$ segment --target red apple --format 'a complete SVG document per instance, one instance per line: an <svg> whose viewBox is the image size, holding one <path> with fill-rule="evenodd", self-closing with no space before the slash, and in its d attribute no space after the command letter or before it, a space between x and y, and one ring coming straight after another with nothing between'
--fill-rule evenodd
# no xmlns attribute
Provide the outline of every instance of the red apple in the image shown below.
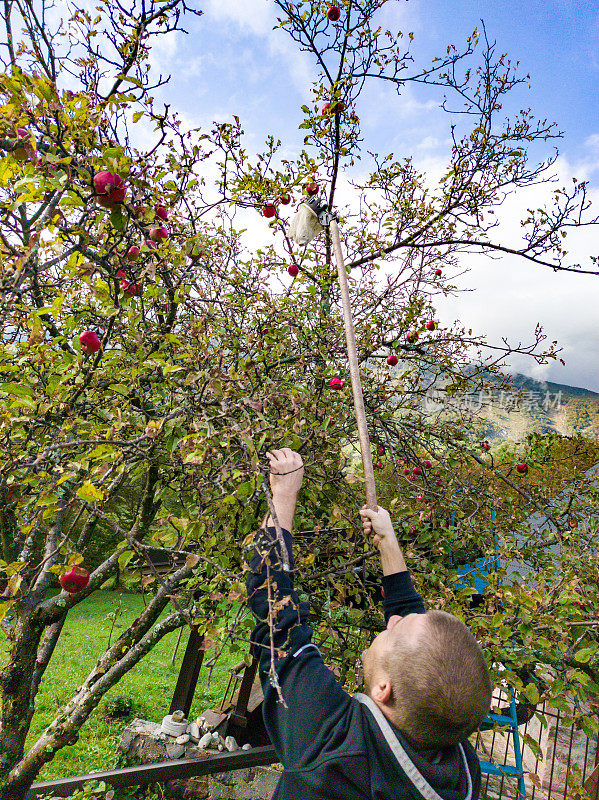
<svg viewBox="0 0 599 800"><path fill-rule="evenodd" d="M16 132L18 137L21 138L26 139L30 139L32 136L31 132L26 128L17 128Z"/></svg>
<svg viewBox="0 0 599 800"><path fill-rule="evenodd" d="M377 452L377 453L379 456L384 455L385 451L385 450L384 446L380 445L379 446Z"/></svg>
<svg viewBox="0 0 599 800"><path fill-rule="evenodd" d="M345 382L341 380L338 378L332 378L329 383L330 387L334 389L342 389L344 385Z"/></svg>
<svg viewBox="0 0 599 800"><path fill-rule="evenodd" d="M299 272L299 267L295 264L291 264L288 268L287 270L289 274L293 277L297 276Z"/></svg>
<svg viewBox="0 0 599 800"><path fill-rule="evenodd" d="M273 218L276 214L276 208L274 204L268 203L263 207L262 215L267 218Z"/></svg>
<svg viewBox="0 0 599 800"><path fill-rule="evenodd" d="M280 196L279 200L281 204L286 205L290 203L291 199L291 195L287 193L285 193Z"/></svg>
<svg viewBox="0 0 599 800"><path fill-rule="evenodd" d="M155 210L156 216L163 220L163 221L167 221L168 219L168 211L166 207L161 205L158 205Z"/></svg>
<svg viewBox="0 0 599 800"><path fill-rule="evenodd" d="M61 588L70 593L76 593L83 590L89 582L90 575L86 568L78 566L73 566L70 571L66 572L60 579Z"/></svg>
<svg viewBox="0 0 599 800"><path fill-rule="evenodd" d="M388 365L393 366L397 364L398 363L398 359L396 355L392 354L388 356L386 361Z"/></svg>
<svg viewBox="0 0 599 800"><path fill-rule="evenodd" d="M383 467L383 463L379 460L380 461L375 462L373 466L377 468L381 468Z"/></svg>
<svg viewBox="0 0 599 800"><path fill-rule="evenodd" d="M516 466L516 471L520 474L526 474L528 471L528 466L525 462L521 461Z"/></svg>
<svg viewBox="0 0 599 800"><path fill-rule="evenodd" d="M425 325L426 329L431 331L434 330L435 330L436 325L434 321L435 320L428 320Z"/></svg>
<svg viewBox="0 0 599 800"><path fill-rule="evenodd" d="M79 335L79 340L82 350L86 355L90 355L100 350L101 348L101 343L96 333L90 330L86 330Z"/></svg>
<svg viewBox="0 0 599 800"><path fill-rule="evenodd" d="M117 180L118 176L114 175L108 170L105 170L95 174L93 180L95 192L98 194L107 194L119 185L120 177L118 182Z"/></svg>
<svg viewBox="0 0 599 800"><path fill-rule="evenodd" d="M315 182L309 182L305 187L305 189L308 195L312 196L318 193L319 191L319 185Z"/></svg>
<svg viewBox="0 0 599 800"><path fill-rule="evenodd" d="M385 596L385 594L384 589L381 589L383 600Z"/></svg>
<svg viewBox="0 0 599 800"><path fill-rule="evenodd" d="M322 106L321 111L321 115L326 115L330 110L333 104L331 102L327 102Z"/></svg>
<svg viewBox="0 0 599 800"><path fill-rule="evenodd" d="M442 271L440 268L436 268L434 273L437 277L442 275Z"/></svg>
<svg viewBox="0 0 599 800"><path fill-rule="evenodd" d="M127 295L131 296L135 296L140 294L140 290L139 286L134 283L130 282L127 280L121 280L120 283L122 289Z"/></svg>
<svg viewBox="0 0 599 800"><path fill-rule="evenodd" d="M140 249L138 246L134 245L132 246L131 246L127 252L127 258L132 261L137 260L139 257L140 253Z"/></svg>
<svg viewBox="0 0 599 800"><path fill-rule="evenodd" d="M432 462L428 459L424 461L424 466L428 469L432 468Z"/></svg>
<svg viewBox="0 0 599 800"><path fill-rule="evenodd" d="M159 226L161 227L152 228L149 234L150 240L155 242L159 242L164 239L168 239L169 237L168 229L164 226Z"/></svg>
<svg viewBox="0 0 599 800"><path fill-rule="evenodd" d="M416 466L415 466L412 471L413 475L418 476L422 474L422 471L420 467Z"/></svg>
<svg viewBox="0 0 599 800"><path fill-rule="evenodd" d="M488 451L490 449L490 445L488 441L486 440L484 440L481 446L485 451Z"/></svg>
<svg viewBox="0 0 599 800"><path fill-rule="evenodd" d="M335 5L331 5L327 10L326 15L329 21L335 22L340 19L341 12L339 7Z"/></svg>
<svg viewBox="0 0 599 800"><path fill-rule="evenodd" d="M417 341L418 337L418 333L415 331L410 331L406 336L407 341L410 343L414 343Z"/></svg>
<svg viewBox="0 0 599 800"><path fill-rule="evenodd" d="M408 470L407 468L403 470L404 475L409 475L411 474L409 468Z"/></svg>
<svg viewBox="0 0 599 800"><path fill-rule="evenodd" d="M145 245L151 249L157 249L157 243L149 239L147 240L145 240Z"/></svg>
<svg viewBox="0 0 599 800"><path fill-rule="evenodd" d="M126 277L126 273L124 270L120 269L118 271L117 269L116 275L118 278L125 279Z"/></svg>

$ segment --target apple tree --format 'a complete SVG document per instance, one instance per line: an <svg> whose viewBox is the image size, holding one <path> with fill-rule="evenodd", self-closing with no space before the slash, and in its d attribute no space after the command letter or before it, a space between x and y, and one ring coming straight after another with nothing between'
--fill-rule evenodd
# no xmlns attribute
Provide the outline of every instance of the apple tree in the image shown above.
<svg viewBox="0 0 599 800"><path fill-rule="evenodd" d="M409 37L377 31L378 2L341 5L336 21L319 2L278 3L281 28L321 66L312 107L305 107L305 148L292 160L281 160L274 136L259 155L246 152L240 119L188 131L169 108L157 108L151 93L166 80L151 73L148 58L153 38L181 28L181 18L199 13L180 0L122 9L107 3L97 17L77 8L63 26L53 25L49 3L17 0L6 4L0 115L0 218L2 342L0 348L0 529L3 630L9 641L9 658L0 675L0 799L20 797L57 750L76 741L80 729L105 694L168 633L185 625L198 627L217 652L229 635L246 642L254 620L228 620L231 601L244 597L244 559L261 516L271 508L266 450L286 445L301 451L308 469L297 526L318 529L335 519L345 530L333 543L342 555L336 566L315 563L320 548L297 554L299 591L319 597L333 583L341 598L363 599L366 569L377 569L377 554L363 538L355 509L363 502L338 290L326 231L301 251L288 230L297 200L322 189L340 212L374 456L396 490L390 506L402 530L454 512L460 521L459 539L485 555L491 546L488 523L498 481L533 510L548 508L550 493L522 488L527 478L495 464L480 447L483 429L475 414L426 408L427 391L441 384L448 399L486 386L506 356L518 350L540 361L557 355L537 330L531 345L500 348L459 327L440 329L435 321L434 296L455 290L447 276L467 249L507 250L484 220L510 190L540 179L547 165L527 166L526 142L551 136L551 129L525 114L510 123L496 118L502 96L519 86L507 62L487 42L477 62L478 32L423 70L410 71ZM428 602L466 615L498 662L516 666L529 619L543 604L552 632L534 653L543 675L515 679L554 693L583 685L594 703L596 646L591 626L570 637L571 623L585 621L581 608L565 604L556 622L554 596L525 586L514 594L494 584L495 607L484 613L467 611L468 589L455 593L450 555L459 537L448 524L428 524L408 551ZM164 578L154 574L151 599L141 615L99 658L95 667L36 741L25 746L39 690L67 614L136 556L149 561L149 547L186 551L187 563ZM410 80L466 100L471 128L455 139L448 174L434 193L409 160L375 156L371 174L354 185L342 207L335 201L360 155L360 95L366 82L379 80L398 92ZM531 217L524 259L566 267L560 237L586 202L584 184L557 198L557 217L540 211ZM585 539L556 518L563 580L582 579L590 605L594 597ZM239 208L271 220L272 240L249 252L236 219ZM345 633L338 639L344 667L355 663L358 643ZM502 548L516 548L507 520L515 503L506 499ZM367 597L361 630L376 630L376 609ZM512 615L517 643L508 648L503 614ZM335 622L317 618L314 633L323 634ZM136 124L152 144L137 147ZM569 665L557 655L576 643ZM393 267L381 281L380 264Z"/></svg>

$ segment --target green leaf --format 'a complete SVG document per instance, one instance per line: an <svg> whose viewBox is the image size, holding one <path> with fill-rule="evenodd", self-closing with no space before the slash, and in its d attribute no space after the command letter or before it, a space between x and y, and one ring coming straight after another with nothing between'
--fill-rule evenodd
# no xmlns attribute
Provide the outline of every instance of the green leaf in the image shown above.
<svg viewBox="0 0 599 800"><path fill-rule="evenodd" d="M103 500L103 494L101 490L96 487L90 482L86 481L76 492L77 496L86 501L91 503Z"/></svg>
<svg viewBox="0 0 599 800"><path fill-rule="evenodd" d="M126 219L122 212L122 208L119 204L112 209L110 216L111 223L116 230L120 231L124 231L126 224Z"/></svg>

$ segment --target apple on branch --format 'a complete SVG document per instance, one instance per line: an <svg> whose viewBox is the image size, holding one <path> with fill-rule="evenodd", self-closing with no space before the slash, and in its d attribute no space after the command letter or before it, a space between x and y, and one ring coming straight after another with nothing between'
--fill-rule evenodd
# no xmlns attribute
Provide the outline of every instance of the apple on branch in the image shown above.
<svg viewBox="0 0 599 800"><path fill-rule="evenodd" d="M528 471L528 465L523 460L516 465L516 471L520 474L526 474Z"/></svg>
<svg viewBox="0 0 599 800"><path fill-rule="evenodd" d="M431 331L435 330L436 324L433 320L428 320L425 325L425 326L427 330Z"/></svg>
<svg viewBox="0 0 599 800"><path fill-rule="evenodd" d="M90 330L85 330L79 336L79 340L82 350L86 355L90 355L101 350L101 343L96 333Z"/></svg>
<svg viewBox="0 0 599 800"><path fill-rule="evenodd" d="M163 220L163 221L167 221L168 219L168 211L166 207L162 205L158 205L155 210L156 216Z"/></svg>
<svg viewBox="0 0 599 800"><path fill-rule="evenodd" d="M335 5L331 5L327 10L326 15L329 21L335 22L340 19L341 12L339 7Z"/></svg>
<svg viewBox="0 0 599 800"><path fill-rule="evenodd" d="M335 377L330 380L329 384L331 388L338 390L343 388L345 384L345 381L343 381L338 378Z"/></svg>
<svg viewBox="0 0 599 800"><path fill-rule="evenodd" d="M276 214L276 209L275 205L271 203L268 203L263 206L262 215L267 218L273 218Z"/></svg>
<svg viewBox="0 0 599 800"><path fill-rule="evenodd" d="M293 276L291 277L295 277L299 274L299 269L297 265L295 264L290 264L287 270L289 275Z"/></svg>
<svg viewBox="0 0 599 800"><path fill-rule="evenodd" d="M319 191L319 184L313 181L308 183L305 187L306 192L310 196L316 195Z"/></svg>
<svg viewBox="0 0 599 800"><path fill-rule="evenodd" d="M132 245L127 252L126 256L128 260L133 261L138 260L140 253L140 249L137 245Z"/></svg>
<svg viewBox="0 0 599 800"><path fill-rule="evenodd" d="M291 201L291 196L289 193L285 193L280 196L279 201L282 205L286 205L290 203Z"/></svg>
<svg viewBox="0 0 599 800"><path fill-rule="evenodd" d="M81 591L86 587L89 582L90 574L86 568L79 566L73 566L70 571L67 572L61 576L60 581L61 587L66 591L70 593L76 593Z"/></svg>
<svg viewBox="0 0 599 800"><path fill-rule="evenodd" d="M150 239L154 242L159 242L163 240L167 240L169 238L169 234L168 229L164 226L159 226L151 229L149 235Z"/></svg>
<svg viewBox="0 0 599 800"><path fill-rule="evenodd" d="M388 365L393 366L397 364L398 363L398 359L396 355L392 354L388 356L386 361Z"/></svg>

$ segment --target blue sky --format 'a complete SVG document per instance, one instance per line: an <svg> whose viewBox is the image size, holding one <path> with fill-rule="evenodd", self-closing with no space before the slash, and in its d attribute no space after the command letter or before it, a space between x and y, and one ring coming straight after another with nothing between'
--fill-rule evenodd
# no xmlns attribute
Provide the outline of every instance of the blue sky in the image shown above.
<svg viewBox="0 0 599 800"><path fill-rule="evenodd" d="M380 13L382 26L414 33L413 49L420 63L443 53L449 43L459 47L483 19L489 39L497 41L497 53L507 52L513 63L520 61L519 74L530 73L530 90L526 84L514 91L511 111L530 107L536 117L557 122L565 137L534 151L539 159L551 154L555 144L561 153L554 170L563 184L575 176L589 181L590 196L599 215L599 8L592 2L488 0L389 0ZM153 66L173 75L169 86L155 93L180 113L187 124L205 125L237 115L242 119L248 151L258 151L268 132L282 140L286 154L293 156L301 147L304 132L298 130L301 104L307 102L315 67L282 30L273 31L277 8L268 0L207 0L198 4L205 12L201 18L186 21L190 35L165 38L152 53ZM456 319L496 343L505 335L512 341L530 342L536 324L541 322L550 341L558 339L566 364L537 365L525 358L514 358L511 367L541 379L573 384L599 391L599 278L559 273L506 257L493 262L477 257L467 259L468 274L457 279L460 286L472 290L458 299L439 304L439 319L448 324ZM361 98L358 108L367 149L398 156L413 155L417 166L435 176L447 161L450 117L438 109L441 93L423 87L409 88L399 97L385 84L377 84ZM517 246L519 212L550 197L549 187L537 187L503 207L506 237ZM573 261L586 261L591 254L599 254L597 228L586 228L569 238ZM264 221L257 219L253 228L254 241L271 241ZM365 162L355 168L358 173L368 168Z"/></svg>

